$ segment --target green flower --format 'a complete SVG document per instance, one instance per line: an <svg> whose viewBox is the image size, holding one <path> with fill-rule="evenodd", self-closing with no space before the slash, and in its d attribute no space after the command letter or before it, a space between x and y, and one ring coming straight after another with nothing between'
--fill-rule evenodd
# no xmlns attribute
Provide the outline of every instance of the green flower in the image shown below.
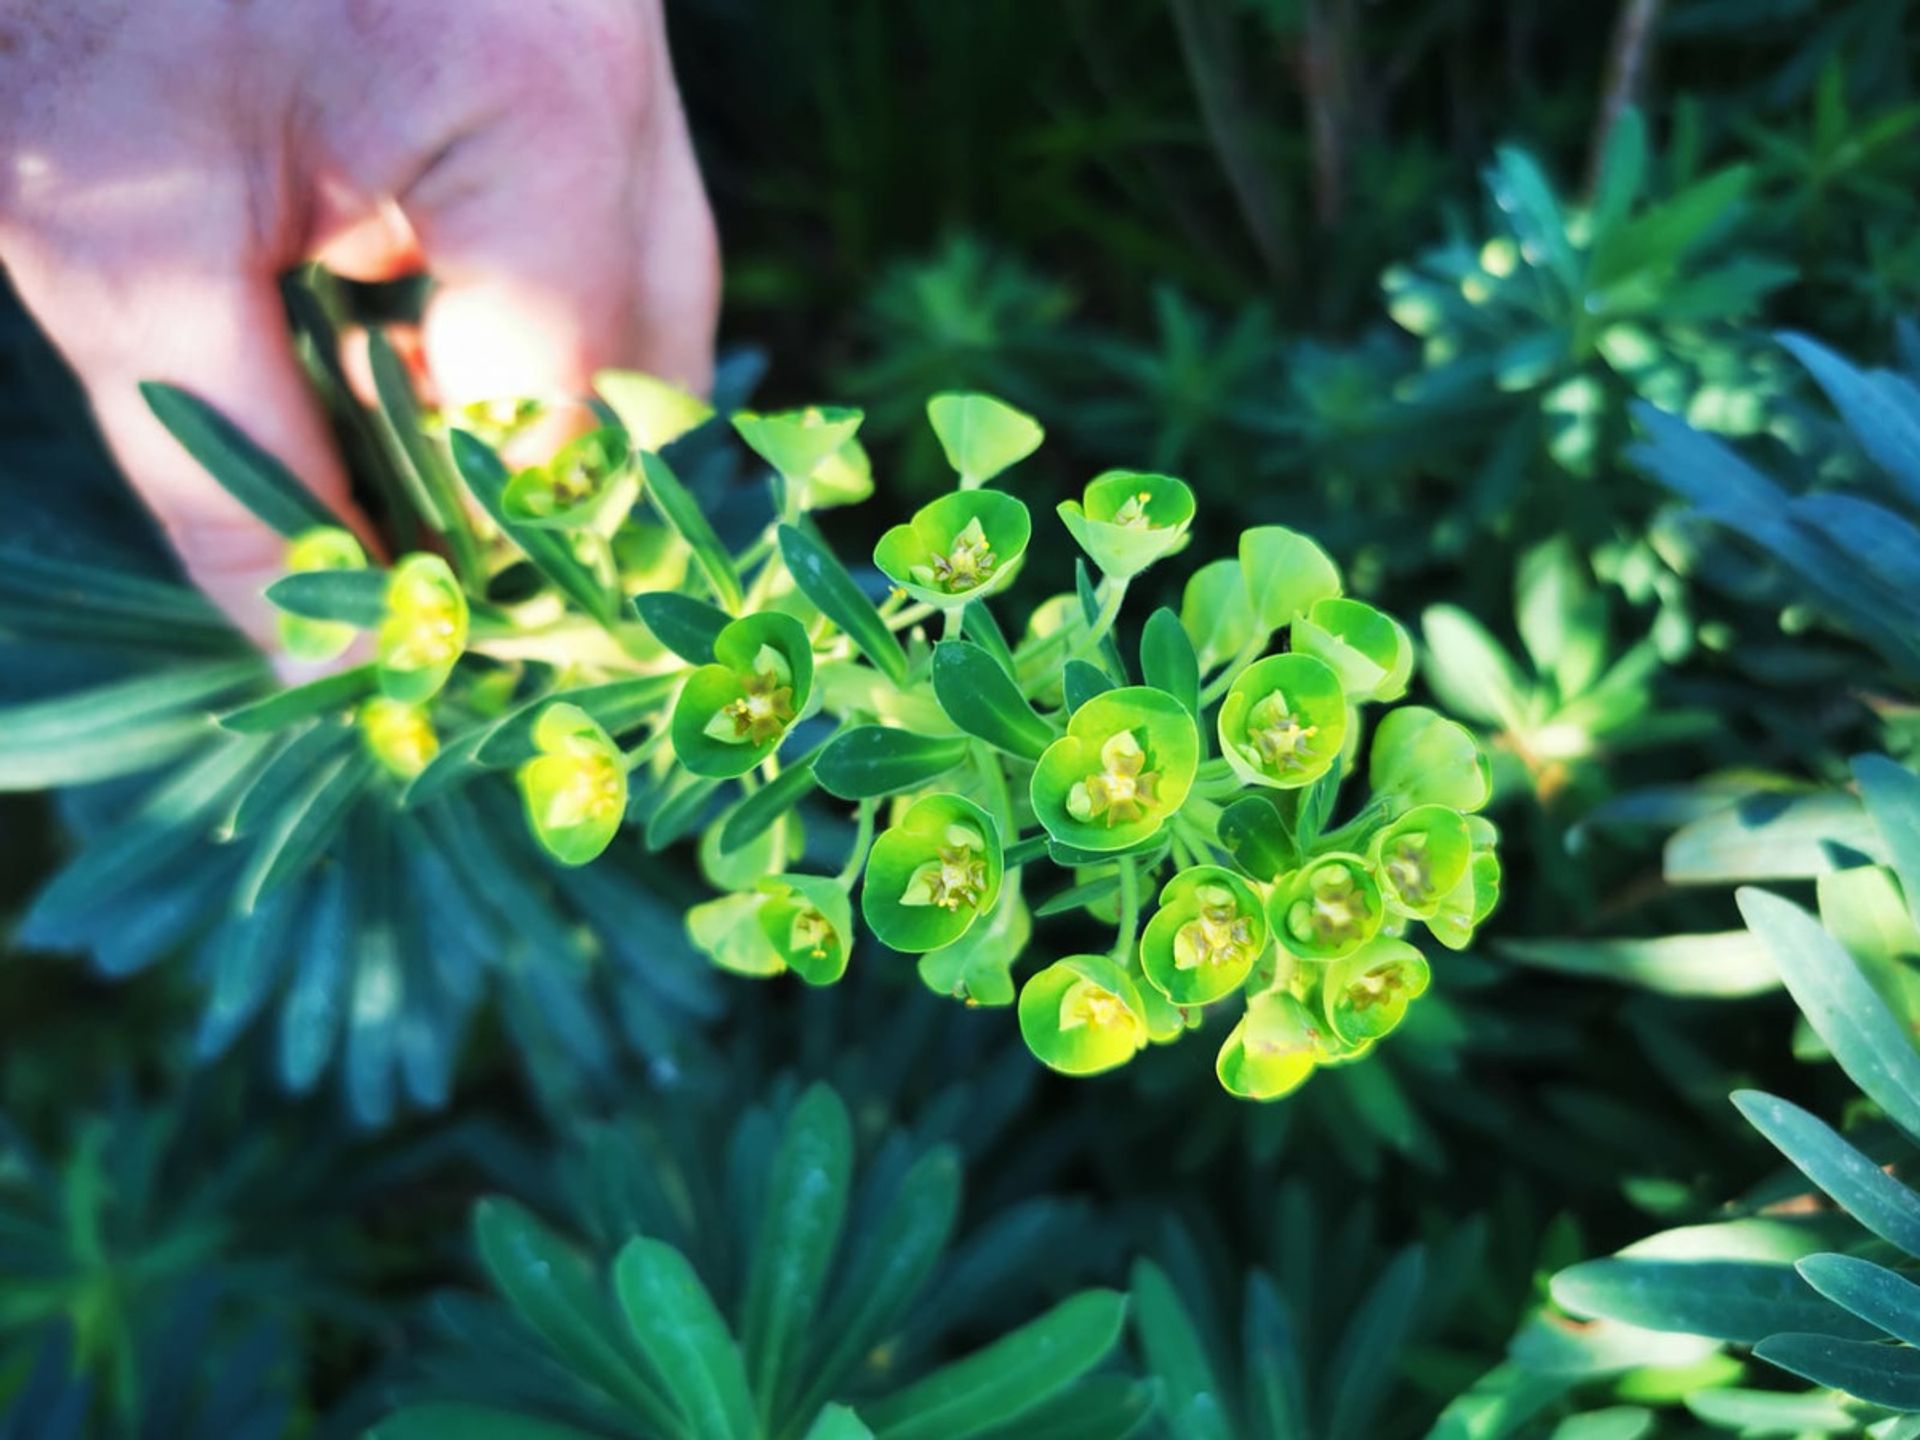
<svg viewBox="0 0 1920 1440"><path fill-rule="evenodd" d="M810 511L860 503L872 495L874 488L871 459L858 439L848 439L840 448L823 459L799 485L799 508Z"/></svg>
<svg viewBox="0 0 1920 1440"><path fill-rule="evenodd" d="M1444 805L1429 804L1416 807L1377 833L1371 847L1374 869L1387 905L1403 914L1424 919L1433 915L1466 875L1473 854L1465 816Z"/></svg>
<svg viewBox="0 0 1920 1440"><path fill-rule="evenodd" d="M337 527L319 527L304 532L289 543L283 563L288 574L341 570L364 570L369 562L356 537ZM288 655L301 660L324 661L336 658L352 644L357 632L353 625L316 620L280 611L277 618L279 643Z"/></svg>
<svg viewBox="0 0 1920 1440"><path fill-rule="evenodd" d="M1430 803L1445 805L1466 814L1483 809L1491 794L1491 769L1475 738L1464 727L1424 707L1401 707L1384 716L1375 734L1369 764L1369 783L1377 796L1386 797L1401 808Z"/></svg>
<svg viewBox="0 0 1920 1440"><path fill-rule="evenodd" d="M1427 990L1430 976L1429 965L1417 949L1401 940L1378 936L1356 952L1330 965L1321 986L1325 1018L1335 1035L1346 1044L1357 1046L1383 1038L1400 1023L1409 1004Z"/></svg>
<svg viewBox="0 0 1920 1440"><path fill-rule="evenodd" d="M1062 959L1031 976L1022 987L1018 1004L1018 1019L1024 1039L1035 1056L1052 1069L1073 1076L1093 1075L1126 1064L1148 1041L1148 1026L1142 997L1128 974L1106 956L1082 955Z"/></svg>
<svg viewBox="0 0 1920 1440"><path fill-rule="evenodd" d="M1243 984L1267 944L1267 916L1258 894L1244 878L1222 866L1198 865L1175 874L1161 891L1159 908L1144 928L1140 947L1141 967L1150 984L1176 1006L1201 1006L1218 999Z"/></svg>
<svg viewBox="0 0 1920 1440"><path fill-rule="evenodd" d="M1282 989L1251 996L1245 1013L1224 1042L1216 1060L1216 1075L1224 1089L1243 1098L1265 1101L1280 1098L1299 1088L1311 1075L1319 1057L1321 1026L1300 999Z"/></svg>
<svg viewBox="0 0 1920 1440"><path fill-rule="evenodd" d="M535 724L532 738L537 754L519 768L518 779L532 831L548 853L565 865L584 865L606 849L624 818L629 793L625 757L598 722L575 705L558 702L545 706Z"/></svg>
<svg viewBox="0 0 1920 1440"><path fill-rule="evenodd" d="M847 407L809 406L775 413L737 412L732 417L732 424L743 440L789 482L800 486L852 441L864 418L863 411Z"/></svg>
<svg viewBox="0 0 1920 1440"><path fill-rule="evenodd" d="M627 435L620 428L608 427L583 434L565 444L547 464L520 471L508 482L500 502L508 517L519 524L535 528L612 532L628 515L640 494L640 477L631 464Z"/></svg>
<svg viewBox="0 0 1920 1440"><path fill-rule="evenodd" d="M714 412L705 401L675 385L640 372L604 370L593 375L593 387L618 418L635 451L656 453L709 420Z"/></svg>
<svg viewBox="0 0 1920 1440"><path fill-rule="evenodd" d="M686 933L691 944L720 968L743 976L762 978L782 973L786 963L762 926L759 918L769 899L767 894L757 891L728 894L691 907L686 914Z"/></svg>
<svg viewBox="0 0 1920 1440"><path fill-rule="evenodd" d="M1355 702L1392 701L1404 694L1412 672L1413 648L1409 634L1396 620L1371 605L1356 600L1334 597L1317 600L1306 617L1295 619L1290 629L1292 650L1323 660L1336 674L1346 695Z"/></svg>
<svg viewBox="0 0 1920 1440"><path fill-rule="evenodd" d="M419 774L439 750L439 740L424 706L413 705L380 696L369 700L360 707L356 719L366 747L380 765L397 778L410 780Z"/></svg>
<svg viewBox="0 0 1920 1440"><path fill-rule="evenodd" d="M788 875L763 879L756 887L765 898L757 910L756 923L781 962L809 985L833 984L845 974L853 938L851 907L846 889L834 878L805 875Z"/></svg>
<svg viewBox="0 0 1920 1440"><path fill-rule="evenodd" d="M418 553L405 556L391 573L386 592L386 613L377 633L377 674L381 691L390 698L412 704L427 700L442 688L466 646L470 616L466 598L447 563L436 554Z"/></svg>
<svg viewBox="0 0 1920 1440"><path fill-rule="evenodd" d="M1286 877L1270 899L1270 918L1280 943L1292 953L1313 961L1332 961L1350 954L1378 934L1384 915L1382 891L1359 855L1330 854L1317 857Z"/></svg>
<svg viewBox="0 0 1920 1440"><path fill-rule="evenodd" d="M1236 676L1221 705L1217 723L1221 751L1236 774L1248 782L1282 789L1306 786L1327 772L1339 755L1346 735L1348 708L1339 680L1326 663L1305 654L1285 654L1256 661Z"/></svg>
<svg viewBox="0 0 1920 1440"><path fill-rule="evenodd" d="M1088 700L1072 715L1066 734L1050 744L1039 759L1029 790L1036 816L1053 838L1089 851L1123 850L1155 834L1185 801L1199 763L1198 735L1191 715L1174 697L1154 687L1136 686L1107 691Z"/></svg>
<svg viewBox="0 0 1920 1440"><path fill-rule="evenodd" d="M941 497L919 510L910 522L886 530L874 551L875 562L891 581L918 601L949 609L992 593L1009 580L1029 541L1031 526L1026 505L995 490L955 492Z"/></svg>
<svg viewBox="0 0 1920 1440"><path fill-rule="evenodd" d="M991 818L976 804L955 794L937 793L912 802L898 820L876 839L868 858L862 894L862 912L873 933L890 948L905 953L925 953L958 941L982 914L992 911L1000 891L1003 875L1001 837Z"/></svg>
<svg viewBox="0 0 1920 1440"><path fill-rule="evenodd" d="M985 393L952 393L937 394L927 402L928 419L952 468L958 473L963 488L971 489L993 478L1034 451L1045 437L1041 426L1030 416Z"/></svg>
<svg viewBox="0 0 1920 1440"><path fill-rule="evenodd" d="M1433 913L1424 919L1428 929L1440 943L1453 950L1464 949L1471 940L1474 930L1492 911L1498 902L1501 880L1501 868L1496 849L1498 833L1492 823L1478 815L1466 817L1466 826L1472 845L1472 854L1465 873Z"/></svg>
<svg viewBox="0 0 1920 1440"><path fill-rule="evenodd" d="M614 565L622 593L629 596L657 591L678 589L686 578L692 550L675 531L666 526L640 521L628 521L613 537L612 548Z"/></svg>
<svg viewBox="0 0 1920 1440"><path fill-rule="evenodd" d="M813 654L805 626L788 614L765 612L734 619L721 630L714 642L715 662L696 669L684 685L671 718L671 739L676 754L689 771L705 777L728 778L744 774L773 754L807 706L813 683Z"/></svg>
<svg viewBox="0 0 1920 1440"><path fill-rule="evenodd" d="M1058 507L1058 515L1086 553L1106 575L1119 579L1130 578L1182 545L1195 512L1194 495L1185 482L1169 476L1118 470L1104 473L1088 484L1082 501L1065 500Z"/></svg>

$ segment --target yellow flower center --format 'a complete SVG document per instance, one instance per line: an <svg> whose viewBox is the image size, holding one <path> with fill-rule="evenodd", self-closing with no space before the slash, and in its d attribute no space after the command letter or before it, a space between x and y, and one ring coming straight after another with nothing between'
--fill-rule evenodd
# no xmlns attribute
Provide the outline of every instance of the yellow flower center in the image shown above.
<svg viewBox="0 0 1920 1440"><path fill-rule="evenodd" d="M837 945L838 938L830 921L818 909L808 908L797 913L793 920L789 937L789 949L796 951L804 951L816 959L825 959Z"/></svg>
<svg viewBox="0 0 1920 1440"><path fill-rule="evenodd" d="M764 644L755 658L753 670L741 676L742 695L720 707L704 729L710 739L761 746L780 737L797 717L790 670L783 656Z"/></svg>
<svg viewBox="0 0 1920 1440"><path fill-rule="evenodd" d="M1355 1011L1363 1011L1378 1005L1389 1005L1408 985L1399 966L1386 966L1362 975L1346 987L1345 998L1347 1005Z"/></svg>
<svg viewBox="0 0 1920 1440"><path fill-rule="evenodd" d="M1339 945L1363 929L1371 916L1366 895L1346 865L1326 865L1310 878L1310 897L1297 900L1289 907L1287 919L1289 930L1297 940L1325 945Z"/></svg>
<svg viewBox="0 0 1920 1440"><path fill-rule="evenodd" d="M1058 1028L1063 1032L1081 1028L1137 1038L1141 1028L1141 1021L1116 993L1092 981L1081 979L1069 987L1061 999Z"/></svg>
<svg viewBox="0 0 1920 1440"><path fill-rule="evenodd" d="M1155 528L1147 508L1152 499L1151 492L1141 491L1127 499L1115 512L1112 523L1125 528L1142 530Z"/></svg>
<svg viewBox="0 0 1920 1440"><path fill-rule="evenodd" d="M1274 691L1257 703L1249 713L1247 728L1247 750L1256 766L1271 773L1282 775L1303 771L1312 759L1311 742L1319 732L1319 726L1303 724L1299 716L1290 710L1281 692Z"/></svg>
<svg viewBox="0 0 1920 1440"><path fill-rule="evenodd" d="M1120 731L1108 739L1100 750L1101 769L1073 786L1067 798L1067 811L1075 818L1083 821L1104 820L1108 826L1145 820L1159 799L1160 773L1146 769L1148 756L1131 731Z"/></svg>
<svg viewBox="0 0 1920 1440"><path fill-rule="evenodd" d="M978 518L973 518L959 533L946 553L934 555L929 566L914 566L913 573L921 583L936 587L949 594L960 594L977 588L991 579L999 563Z"/></svg>
<svg viewBox="0 0 1920 1440"><path fill-rule="evenodd" d="M623 771L610 756L596 755L574 755L566 782L556 788L547 803L545 819L547 829L562 830L589 823L602 822L616 815L623 801Z"/></svg>
<svg viewBox="0 0 1920 1440"><path fill-rule="evenodd" d="M933 906L951 911L978 907L984 898L989 882L989 873L984 851L984 840L978 833L961 824L947 827L944 844L938 847L935 858L915 867L900 898L903 906Z"/></svg>
<svg viewBox="0 0 1920 1440"><path fill-rule="evenodd" d="M1181 971L1235 964L1243 959L1252 944L1252 922L1240 910L1231 891L1219 886L1204 886L1197 893L1202 904L1199 913L1176 930L1173 946L1175 965Z"/></svg>

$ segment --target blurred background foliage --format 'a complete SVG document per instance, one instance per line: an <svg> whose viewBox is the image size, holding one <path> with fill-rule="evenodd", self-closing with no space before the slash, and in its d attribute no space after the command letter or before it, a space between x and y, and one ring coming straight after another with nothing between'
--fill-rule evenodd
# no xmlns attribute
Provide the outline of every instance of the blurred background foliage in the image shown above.
<svg viewBox="0 0 1920 1440"><path fill-rule="evenodd" d="M808 1434L823 1401L894 1392L1090 1285L1131 1291L1126 1332L1082 1367L1105 1414L1175 1437L1631 1440L1636 1435L1910 1435L1889 1409L1844 1402L1749 1357L1753 1323L1680 1336L1552 1275L1631 1241L1788 1209L1825 1230L1743 1258L1775 1266L1857 1241L1726 1104L1755 1086L1866 1127L1860 1145L1889 1162L1887 1093L1861 1079L1737 908L1733 886L1760 883L1814 907L1910 1041L1920 1018L1910 876L1855 793L1850 756L1920 751L1920 334L1920 27L1907 0L968 0L671 0L674 49L727 248L729 382L768 404L832 399L865 407L880 493L904 505L945 484L920 409L933 389L988 388L1042 417L1051 437L1022 478L1047 503L1110 463L1169 470L1194 482L1207 544L1264 521L1316 534L1370 600L1422 621L1422 684L1481 731L1496 760L1506 899L1476 952L1436 960L1433 993L1392 1048L1267 1109L1222 1101L1203 1055L1157 1051L1107 1082L1065 1085L1001 1047L1002 1030L872 962L826 994L684 976L670 924L599 990L461 989L431 1015L404 1107L359 1081L311 1090L326 1054L289 1078L290 1026L204 932L205 900L233 882L231 857L180 854L116 898L74 884L22 924L55 868L125 834L147 778L0 797L0 1414L5 1438L351 1436L395 1405L513 1396L606 1435L654 1433L514 1327L483 1287L469 1216L481 1195L511 1195L607 1266L636 1233L682 1252L729 1322L742 1322L775 1127L811 1080L830 1084L878 1206L917 1155L964 1169L952 1257L843 1393L799 1396L777 1365L778 1433ZM0 577L0 702L19 702L130 673L100 608L49 606L44 567L106 562L172 617L173 658L226 653L114 479L58 362L15 307L0 317L0 468L13 562ZM723 521L753 477L720 469L699 486ZM884 519L873 506L834 520L852 554ZM98 766L10 779L9 791L104 777ZM1041 1434L1039 1409L967 1433ZM561 930L635 928L565 910ZM638 860L670 894L678 861ZM1035 587L1067 580L1036 554Z"/></svg>

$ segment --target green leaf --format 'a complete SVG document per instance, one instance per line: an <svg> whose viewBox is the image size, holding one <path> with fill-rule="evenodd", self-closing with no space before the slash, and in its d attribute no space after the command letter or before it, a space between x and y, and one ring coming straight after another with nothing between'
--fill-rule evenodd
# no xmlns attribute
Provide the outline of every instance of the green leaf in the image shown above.
<svg viewBox="0 0 1920 1440"><path fill-rule="evenodd" d="M346 528L343 522L306 487L293 473L209 405L178 386L145 380L139 390L154 415L185 449L230 494L270 528L291 539L317 526Z"/></svg>
<svg viewBox="0 0 1920 1440"><path fill-rule="evenodd" d="M1021 1414L1014 1422L989 1430L982 1440L1122 1440L1139 1433L1158 1410L1159 1386L1124 1375L1105 1373L1087 1376L1040 1405Z"/></svg>
<svg viewBox="0 0 1920 1440"><path fill-rule="evenodd" d="M714 662L713 642L731 619L726 612L692 597L670 591L636 594L632 602L640 619L659 642L679 657L696 666Z"/></svg>
<svg viewBox="0 0 1920 1440"><path fill-rule="evenodd" d="M1851 1145L1827 1124L1798 1106L1762 1092L1742 1090L1730 1097L1743 1116L1811 1181L1869 1230L1914 1257L1920 1257L1920 1196Z"/></svg>
<svg viewBox="0 0 1920 1440"><path fill-rule="evenodd" d="M926 412L949 463L965 484L978 484L990 480L1037 449L1044 437L1044 430L1032 417L991 396L978 393L943 393L930 398Z"/></svg>
<svg viewBox="0 0 1920 1440"><path fill-rule="evenodd" d="M1886 473L1909 503L1920 506L1920 394L1907 379L1884 370L1862 370L1807 336L1788 332L1779 335L1780 343L1794 355L1828 395L1869 457Z"/></svg>
<svg viewBox="0 0 1920 1440"><path fill-rule="evenodd" d="M217 715L217 723L224 729L241 734L266 734L320 715L343 711L378 689L373 665L363 665L283 690Z"/></svg>
<svg viewBox="0 0 1920 1440"><path fill-rule="evenodd" d="M1375 1433L1374 1420L1389 1393L1379 1377L1396 1371L1400 1353L1417 1315L1426 1277L1425 1253L1419 1246L1409 1246L1401 1251L1370 1290L1342 1336L1328 1376L1326 1440L1366 1440Z"/></svg>
<svg viewBox="0 0 1920 1440"><path fill-rule="evenodd" d="M688 545L695 561L723 609L738 615L744 598L736 568L701 509L668 464L655 451L642 450L641 460L646 494L661 517Z"/></svg>
<svg viewBox="0 0 1920 1440"><path fill-rule="evenodd" d="M806 1433L804 1440L873 1440L873 1433L851 1409L834 1403L822 1409Z"/></svg>
<svg viewBox="0 0 1920 1440"><path fill-rule="evenodd" d="M502 533L516 545L536 569L582 611L604 624L611 624L617 614L613 598L607 587L578 559L564 533L516 524L504 508L504 494L510 478L498 456L478 438L460 429L449 434L449 446L455 466L467 488Z"/></svg>
<svg viewBox="0 0 1920 1440"><path fill-rule="evenodd" d="M456 1403L435 1403L408 1407L384 1419L367 1432L366 1440L602 1440L597 1434L553 1421L481 1406Z"/></svg>
<svg viewBox="0 0 1920 1440"><path fill-rule="evenodd" d="M1116 688L1111 678L1101 669L1082 660L1074 659L1068 661L1062 673L1063 692L1068 711L1073 711L1097 696Z"/></svg>
<svg viewBox="0 0 1920 1440"><path fill-rule="evenodd" d="M1162 606L1153 612L1143 627L1140 645L1140 667L1144 682L1168 692L1197 717L1199 713L1200 665L1194 646L1176 613Z"/></svg>
<svg viewBox="0 0 1920 1440"><path fill-rule="evenodd" d="M705 1440L755 1440L760 1433L742 1359L722 1316L686 1258L662 1241L635 1237L621 1251L614 1268L615 1289L630 1330L663 1381L690 1434Z"/></svg>
<svg viewBox="0 0 1920 1440"><path fill-rule="evenodd" d="M722 782L718 777L705 777L682 772L670 781L665 794L649 813L643 836L643 847L650 853L658 853L686 836L701 823L712 798Z"/></svg>
<svg viewBox="0 0 1920 1440"><path fill-rule="evenodd" d="M1622 1405L1572 1416L1557 1425L1548 1440L1639 1440L1653 1434L1657 1418L1653 1411L1640 1406Z"/></svg>
<svg viewBox="0 0 1920 1440"><path fill-rule="evenodd" d="M789 1392L807 1364L823 1289L845 1218L851 1173L853 1140L850 1120L841 1099L827 1086L815 1084L797 1102L772 1165L741 1312L742 1346L765 1423L771 1424L777 1399Z"/></svg>
<svg viewBox="0 0 1920 1440"><path fill-rule="evenodd" d="M1033 709L1010 678L984 649L968 641L942 641L934 647L931 670L935 696L945 714L958 728L1006 752L1028 760L1037 760L1054 738L1052 728Z"/></svg>
<svg viewBox="0 0 1920 1440"><path fill-rule="evenodd" d="M363 629L375 628L386 615L386 593L390 578L387 571L378 569L304 571L283 576L268 586L264 597L281 611L313 620L337 622Z"/></svg>
<svg viewBox="0 0 1920 1440"><path fill-rule="evenodd" d="M868 1407L866 1417L879 1440L968 1440L1027 1413L1061 1391L1100 1362L1118 1342L1126 1311L1125 1297L1109 1290L1084 1291L982 1350L950 1364Z"/></svg>
<svg viewBox="0 0 1920 1440"><path fill-rule="evenodd" d="M718 842L723 852L734 852L750 844L806 797L817 785L814 768L819 754L817 750L785 766L777 777L748 796L728 815L721 829Z"/></svg>
<svg viewBox="0 0 1920 1440"><path fill-rule="evenodd" d="M233 904L237 913L250 914L267 893L304 873L324 855L374 772L372 759L362 748L353 747L305 776L270 816L236 884Z"/></svg>
<svg viewBox="0 0 1920 1440"><path fill-rule="evenodd" d="M897 685L905 685L908 661L895 636L851 575L826 546L794 525L781 525L777 536L781 555L796 584L830 621L840 628L880 671Z"/></svg>
<svg viewBox="0 0 1920 1440"><path fill-rule="evenodd" d="M1908 1345L1920 1344L1920 1285L1877 1264L1851 1255L1821 1254L1806 1257L1796 1264L1800 1273L1817 1291L1869 1324Z"/></svg>
<svg viewBox="0 0 1920 1440"><path fill-rule="evenodd" d="M1133 1320L1148 1371L1162 1383L1164 1414L1181 1419L1177 1430L1180 1440L1234 1440L1233 1430L1219 1404L1224 1392L1208 1356L1206 1346L1179 1295L1160 1267L1149 1260L1137 1260L1130 1274Z"/></svg>
<svg viewBox="0 0 1920 1440"><path fill-rule="evenodd" d="M1870 1332L1815 1292L1790 1265L1744 1260L1705 1259L1673 1260L1621 1256L1584 1262L1554 1275L1550 1289L1555 1302L1578 1316L1596 1316L1654 1330L1679 1332L1750 1344L1787 1329L1860 1336Z"/></svg>
<svg viewBox="0 0 1920 1440"><path fill-rule="evenodd" d="M1451 712L1481 723L1521 732L1526 728L1525 682L1511 659L1478 621L1458 607L1438 605L1427 608L1422 617L1422 630L1429 654L1425 675L1440 702Z"/></svg>
<svg viewBox="0 0 1920 1440"><path fill-rule="evenodd" d="M1784 1333L1773 1335L1755 1346L1756 1356L1815 1383L1842 1391L1867 1402L1906 1412L1920 1411L1920 1350L1840 1339L1821 1334Z"/></svg>
<svg viewBox="0 0 1920 1440"><path fill-rule="evenodd" d="M1719 884L1757 880L1804 879L1885 858L1876 831L1859 803L1848 795L1822 794L1800 796L1758 795L1685 824L1669 838L1662 858L1665 877L1670 884Z"/></svg>
<svg viewBox="0 0 1920 1440"><path fill-rule="evenodd" d="M843 800L863 800L916 789L948 771L965 759L971 743L964 737L928 737L908 730L872 725L850 727L825 744L814 766L815 777L823 790Z"/></svg>
<svg viewBox="0 0 1920 1440"><path fill-rule="evenodd" d="M1867 810L1901 886L1909 912L1920 926L1920 778L1883 756L1867 755L1854 758L1851 767Z"/></svg>
<svg viewBox="0 0 1920 1440"><path fill-rule="evenodd" d="M1815 1393L1797 1394L1758 1389L1704 1389L1681 1397L1687 1409L1698 1418L1721 1429L1731 1430L1743 1437L1775 1436L1799 1440L1816 1435L1850 1435L1857 1432L1858 1419L1850 1412L1842 1396Z"/></svg>
<svg viewBox="0 0 1920 1440"><path fill-rule="evenodd" d="M1904 1026L1896 1019L1844 949L1799 906L1763 891L1744 887L1735 896L1744 919L1766 941L1797 1004L1848 1076L1911 1136L1920 1137L1920 1056Z"/></svg>
<svg viewBox="0 0 1920 1440"><path fill-rule="evenodd" d="M1300 864L1299 853L1276 803L1266 794L1249 794L1229 804L1223 811L1216 827L1219 838L1243 869L1261 881L1271 881Z"/></svg>
<svg viewBox="0 0 1920 1440"><path fill-rule="evenodd" d="M1749 930L1646 938L1501 940L1494 947L1507 958L1541 969L1614 981L1669 995L1737 998L1778 989L1780 976L1765 945Z"/></svg>

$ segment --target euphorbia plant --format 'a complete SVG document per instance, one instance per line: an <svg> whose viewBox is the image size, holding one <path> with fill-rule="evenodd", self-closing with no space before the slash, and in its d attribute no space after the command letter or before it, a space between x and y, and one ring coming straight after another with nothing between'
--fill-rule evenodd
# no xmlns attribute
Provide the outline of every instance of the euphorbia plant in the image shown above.
<svg viewBox="0 0 1920 1440"><path fill-rule="evenodd" d="M1369 730L1362 707L1404 694L1413 659L1408 635L1391 617L1344 593L1339 569L1312 540L1279 526L1257 527L1188 581L1181 610L1157 609L1123 646L1122 605L1141 574L1186 547L1197 504L1191 487L1171 476L1110 470L1058 510L1084 554L1073 593L1045 598L1017 625L988 608L1013 596L1034 532L1013 468L1041 442L1035 421L984 394L935 396L928 413L958 483L881 536L871 558L888 588L876 598L820 537L809 512L866 498L873 486L855 409L735 414L734 429L774 471L772 518L741 547L723 544L664 452L709 416L700 402L640 375L602 377L612 425L571 443L548 466L508 475L470 417L446 416L451 459L478 504L453 566L432 552L404 556L383 575L342 538L301 537L288 553L290 571L343 570L272 588L302 624L374 630L373 684L347 691L372 754L416 800L491 768L515 768L532 835L564 867L593 861L629 823L656 849L703 826L697 859L720 895L690 907L688 935L722 969L830 984L854 961L861 931L916 962L928 986L973 1004L1018 1006L1020 1032L1042 1062L1071 1075L1109 1070L1201 1026L1205 1010L1244 997L1216 1068L1229 1092L1262 1100L1290 1092L1318 1067L1355 1061L1392 1030L1429 983L1428 962L1406 937L1420 923L1451 947L1465 945L1498 891L1492 828L1472 815L1488 798L1487 768L1470 734L1431 710L1401 707ZM1042 916L1077 910L1111 930L1110 943L1061 957L1030 955L1034 903ZM824 798L853 808L852 838L835 870L809 869L802 823ZM1363 767L1371 790L1339 814L1343 780ZM315 650L342 646L332 627L309 637Z"/></svg>

